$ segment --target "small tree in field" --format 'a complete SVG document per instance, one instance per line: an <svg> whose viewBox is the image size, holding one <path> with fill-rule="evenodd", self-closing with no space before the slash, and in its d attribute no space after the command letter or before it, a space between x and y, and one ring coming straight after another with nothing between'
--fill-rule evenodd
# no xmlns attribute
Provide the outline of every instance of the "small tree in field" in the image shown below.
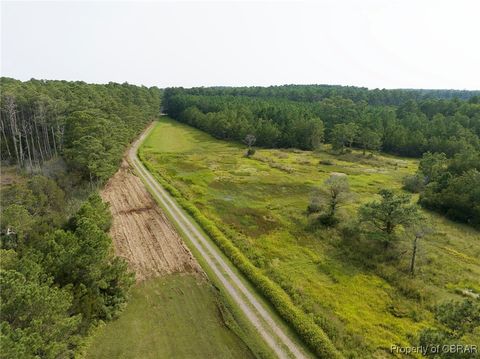
<svg viewBox="0 0 480 359"><path fill-rule="evenodd" d="M253 147L254 143L256 142L256 138L255 135L251 134L247 134L243 142L247 145L248 149L247 147L246 157L250 157L255 154L255 150Z"/></svg>
<svg viewBox="0 0 480 359"><path fill-rule="evenodd" d="M418 207L414 204L411 203L411 197L404 194L395 194L391 189L382 189L379 193L381 197L381 201L373 201L360 207L358 213L361 221L372 224L376 228L386 234L388 240L386 244L387 246L395 231L398 226L402 226L407 227L415 223L418 219Z"/></svg>
<svg viewBox="0 0 480 359"><path fill-rule="evenodd" d="M350 190L347 175L335 174L325 180L323 190L319 193L313 196L307 209L309 213L321 212L319 219L324 225L332 225L336 223L337 219L336 217L338 208L350 200Z"/></svg>
<svg viewBox="0 0 480 359"><path fill-rule="evenodd" d="M332 217L334 217L339 206L343 204L347 201L349 192L350 192L349 186L348 179L346 175L331 175L324 183L328 196L328 210L327 214Z"/></svg>

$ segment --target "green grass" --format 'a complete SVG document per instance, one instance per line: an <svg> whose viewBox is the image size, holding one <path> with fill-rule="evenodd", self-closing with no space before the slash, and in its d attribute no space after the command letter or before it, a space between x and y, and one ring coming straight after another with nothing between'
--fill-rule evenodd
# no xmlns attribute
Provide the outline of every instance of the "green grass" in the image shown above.
<svg viewBox="0 0 480 359"><path fill-rule="evenodd" d="M433 323L431 308L436 303L459 297L457 293L466 288L480 291L480 232L450 221L438 215L425 212L432 222L436 233L421 244L418 260L418 275L411 279L407 273L410 245L409 240L401 240L397 245L398 259L385 262L380 255L368 252L375 240L369 238L356 238L354 230L351 236L343 236L341 230L312 226L305 213L310 196L333 171L347 174L355 199L342 209L343 223L353 219L359 205L374 198L379 189L386 187L401 190L401 181L403 177L414 172L419 164L416 160L380 155L369 158L358 152L337 156L326 151L320 152L258 149L253 159L244 158L244 145L217 140L199 130L162 118L141 149L142 157L155 172L175 187L228 237L261 271L285 290L296 305L315 319L316 323L328 333L335 344L347 356L358 358L386 357L391 344L411 345L415 343L415 337L419 330Z"/></svg>
<svg viewBox="0 0 480 359"><path fill-rule="evenodd" d="M125 310L119 318L98 329L88 349L86 358L209 358L255 358L250 350L229 327L235 325L229 313L221 303L214 289L204 280L192 275L181 275L177 274L151 280L138 284L134 289L130 300Z"/></svg>
<svg viewBox="0 0 480 359"><path fill-rule="evenodd" d="M159 153L166 152L182 153L194 149L214 150L218 146L219 150L223 147L222 144L213 144L204 142L204 134L201 132L191 132L185 131L174 122L164 122L164 126L161 133L155 132L151 133L142 145L142 147L151 151Z"/></svg>

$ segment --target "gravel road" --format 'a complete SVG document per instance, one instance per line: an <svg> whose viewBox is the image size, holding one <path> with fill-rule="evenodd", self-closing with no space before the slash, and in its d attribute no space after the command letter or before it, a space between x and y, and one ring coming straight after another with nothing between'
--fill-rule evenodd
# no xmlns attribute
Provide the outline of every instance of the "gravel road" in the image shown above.
<svg viewBox="0 0 480 359"><path fill-rule="evenodd" d="M288 332L278 325L270 313L257 299L255 294L245 286L237 273L232 270L232 264L226 262L222 257L219 250L214 243L198 230L193 221L180 207L170 195L154 178L137 157L137 149L153 128L154 123L132 144L128 154L129 160L139 176L144 180L163 208L170 216L204 260L223 285L226 291L236 303L271 348L279 358L306 358L310 357L290 336Z"/></svg>

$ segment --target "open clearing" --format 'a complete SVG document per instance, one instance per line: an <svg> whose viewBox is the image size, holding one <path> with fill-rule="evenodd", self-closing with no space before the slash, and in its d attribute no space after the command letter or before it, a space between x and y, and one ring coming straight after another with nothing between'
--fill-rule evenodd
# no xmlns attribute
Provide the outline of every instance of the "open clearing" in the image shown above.
<svg viewBox="0 0 480 359"><path fill-rule="evenodd" d="M156 358L255 358L254 354L244 342L252 346L256 345L256 339L242 340L248 331L241 327L223 298L207 279L199 265L168 220L146 189L143 183L133 172L128 162L124 160L120 169L110 180L101 194L103 199L110 204L113 220L111 231L116 254L127 259L130 268L136 272L137 283L125 310L119 318L98 329L92 339L86 353L86 358Z"/></svg>
<svg viewBox="0 0 480 359"><path fill-rule="evenodd" d="M124 160L120 169L108 182L101 194L104 201L110 204L110 209L113 217L113 221L110 233L113 240L116 255L124 257L135 272L137 281L141 281L148 278L175 273L200 273L201 269L164 214L147 191L141 180L133 173L128 162Z"/></svg>
<svg viewBox="0 0 480 359"><path fill-rule="evenodd" d="M408 346L415 344L415 336L423 327L433 325L432 305L451 299L459 299L461 291L468 289L480 294L480 233L472 228L455 223L435 214L424 212L435 228L435 234L421 243L416 278L409 277L407 272L410 256L411 244L408 240L398 243L399 256L394 263L382 261L381 253L367 252L374 247L367 242L357 242L351 229L352 235L343 236L340 230L312 226L304 213L310 197L333 172L346 173L355 199L342 210L345 221L354 218L358 205L372 200L380 189L386 187L400 190L403 176L414 172L418 164L416 160L383 155L365 156L358 152L337 156L324 152L258 149L253 159L244 158L245 147L239 144L217 140L200 131L167 119L162 119L141 148L142 155L152 168L217 225L250 260L288 293L297 306L314 317L317 324L325 330L344 355L356 358L382 358L390 356L389 349L392 344ZM182 139L178 142L171 141L169 147L163 146L164 139Z"/></svg>

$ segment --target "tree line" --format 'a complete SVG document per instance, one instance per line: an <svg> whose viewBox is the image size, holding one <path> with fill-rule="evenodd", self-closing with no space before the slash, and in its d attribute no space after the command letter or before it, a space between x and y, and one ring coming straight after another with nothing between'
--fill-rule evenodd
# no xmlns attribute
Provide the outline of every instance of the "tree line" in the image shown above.
<svg viewBox="0 0 480 359"><path fill-rule="evenodd" d="M75 357L81 350L86 338L99 322L114 319L126 303L134 277L124 260L115 256L108 232L112 218L108 208L94 189L115 173L127 145L160 110L160 90L123 84L94 85L78 82L32 80L23 82L2 77L1 118L2 131L1 138L2 167L13 164L17 169L12 185L2 185L0 223L0 294L2 305L0 313L0 327L2 338L2 358L58 358Z"/></svg>
<svg viewBox="0 0 480 359"><path fill-rule="evenodd" d="M355 88L312 86L282 86L265 88L196 88L192 89L174 88L166 89L164 93L164 110L173 118L203 130L220 139L242 141L249 135L253 135L259 147L297 148L307 150L317 149L322 143L329 143L334 151L342 153L354 147L362 149L363 153L379 150L391 154L414 157L420 157L426 153L434 153L445 156L452 164L441 182L418 177L423 183L420 204L446 214L451 218L478 226L478 175L480 168L480 96L474 96L477 92L434 91L426 90L381 90L396 100L383 100L378 91ZM473 189L462 196L462 205L455 204L455 193L461 193L462 187ZM447 97L455 93L468 100L438 98L434 96ZM320 98L305 96L308 91L321 93ZM355 98L351 93L364 94Z"/></svg>
<svg viewBox="0 0 480 359"><path fill-rule="evenodd" d="M374 89L370 90L363 87L331 85L284 85L280 86L259 87L257 86L249 87L204 87L185 89L186 93L193 95L205 95L212 96L225 95L240 96L260 98L281 98L295 101L310 102L314 102L333 97L340 97L352 100L356 102L360 101L364 101L371 105L400 105L409 100L418 101L432 99L456 99L467 100L475 96L480 96L480 91L456 90L442 89L438 90L420 89L395 89L391 90L383 89Z"/></svg>
<svg viewBox="0 0 480 359"><path fill-rule="evenodd" d="M419 203L425 207L431 209L436 210L455 220L465 222L480 229L480 152L476 151L463 151L458 153L451 158L448 158L445 153L436 153L426 152L420 161L419 167L415 175L404 178L404 188L415 193L420 193Z"/></svg>
<svg viewBox="0 0 480 359"><path fill-rule="evenodd" d="M1 143L1 160L5 163L15 164L32 172L51 159L61 157L65 159L72 170L76 170L81 176L94 180L105 180L112 174L121 157L124 146L142 129L150 118L158 113L160 91L156 88L139 87L127 84L116 84L98 85L79 82L31 80L24 82L8 78L0 78L0 84L2 91L0 107Z"/></svg>
<svg viewBox="0 0 480 359"><path fill-rule="evenodd" d="M313 102L303 102L287 100L275 97L269 98L260 98L226 95L191 95L189 90L176 88L165 90L164 109L172 117L202 129L219 138L241 140L250 132L256 135L258 146L277 147L297 147L311 150L317 142L312 140L312 132L318 133L317 137L328 143L341 143L345 146L374 146L386 152L406 156L419 157L426 151L446 153L449 157L465 149L480 150L480 97L472 97L467 101L434 99L417 102L410 99L398 106L377 105L373 106L364 101L353 102L353 100L337 96Z"/></svg>

